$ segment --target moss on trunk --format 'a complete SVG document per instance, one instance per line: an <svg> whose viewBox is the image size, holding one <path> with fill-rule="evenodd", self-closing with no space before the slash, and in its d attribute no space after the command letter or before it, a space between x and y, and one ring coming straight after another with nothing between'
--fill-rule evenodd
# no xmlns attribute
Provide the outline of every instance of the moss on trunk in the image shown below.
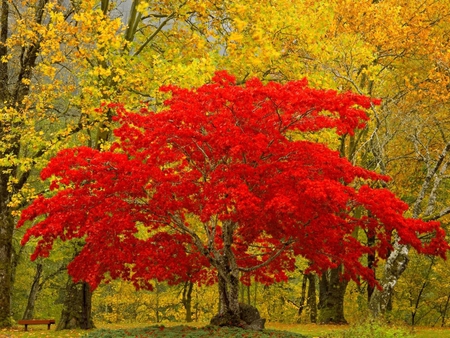
<svg viewBox="0 0 450 338"><path fill-rule="evenodd" d="M58 323L57 330L70 329L91 329L95 327L91 315L91 307L92 293L88 284L86 283L73 283L70 277L66 287L66 293L60 321Z"/></svg>

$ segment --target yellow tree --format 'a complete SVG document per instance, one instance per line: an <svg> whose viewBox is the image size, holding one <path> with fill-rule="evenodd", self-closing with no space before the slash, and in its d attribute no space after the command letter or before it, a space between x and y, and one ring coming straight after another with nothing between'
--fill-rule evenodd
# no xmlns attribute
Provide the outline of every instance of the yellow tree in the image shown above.
<svg viewBox="0 0 450 338"><path fill-rule="evenodd" d="M0 107L1 111L0 124L0 327L10 326L10 309L12 241L14 226L14 216L22 201L31 198L34 194L28 183L32 168L37 164L39 158L55 144L56 140L45 139L43 130L49 127L50 119L46 119L36 124L36 117L46 112L38 107L38 103L27 100L34 85L38 91L41 83L33 81L34 71L36 67L41 50L46 22L50 21L47 15L48 1L11 2L4 0L1 3L0 26ZM44 97L39 103L43 105L47 102ZM58 119L58 114L51 114L53 118Z"/></svg>
<svg viewBox="0 0 450 338"><path fill-rule="evenodd" d="M81 22L77 18L77 13L88 10L75 3L64 3L49 0L17 1L2 0L1 4L0 23L0 194L0 327L11 326L10 311L11 283L13 275L13 249L12 242L16 217L21 207L36 195L36 189L42 188L35 184L36 173L45 163L47 158L58 149L73 142L83 142L84 137L79 131L96 123L95 117L83 102L83 93L78 73L84 70L76 52L81 46L81 42L90 47L93 54L99 47L98 42L89 35L89 26L96 23ZM104 20L96 40L110 33L115 36L121 20Z"/></svg>

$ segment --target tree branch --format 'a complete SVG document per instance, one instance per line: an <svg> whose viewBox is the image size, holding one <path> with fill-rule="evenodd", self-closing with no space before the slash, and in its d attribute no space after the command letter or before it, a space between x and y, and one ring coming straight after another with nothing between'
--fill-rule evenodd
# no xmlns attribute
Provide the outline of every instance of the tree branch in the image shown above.
<svg viewBox="0 0 450 338"><path fill-rule="evenodd" d="M19 179L14 185L14 189L16 190L20 190L24 185L27 181L31 173L31 170L30 170L23 172ZM40 149L40 150L35 153L32 158L34 164L36 163L36 159L37 159L44 155L51 147L50 145L49 147ZM72 135L73 135L83 129L83 125L81 121L81 117L80 115L80 120L77 126L77 127L70 131L70 133L65 137ZM62 136L58 136L56 140L53 144L58 143L56 142L61 142L63 138Z"/></svg>
<svg viewBox="0 0 450 338"><path fill-rule="evenodd" d="M419 216L420 212L420 206L425 197L425 194L430 184L432 179L436 174L441 166L446 156L448 151L450 151L450 142L446 144L446 145L439 156L434 168L428 171L427 175L425 178L420 191L416 200L413 206L413 217L416 218Z"/></svg>
<svg viewBox="0 0 450 338"><path fill-rule="evenodd" d="M260 264L254 266L249 268L239 267L239 271L246 272L250 272L266 266L268 265L278 257L280 256L283 251L285 251L286 248L293 243L294 243L294 240L290 239L282 245L282 247L270 257L265 261Z"/></svg>
<svg viewBox="0 0 450 338"><path fill-rule="evenodd" d="M437 213L423 217L421 218L425 221L432 221L437 220L441 218L446 215L450 214L450 207L446 207L446 208L441 209L439 213Z"/></svg>
<svg viewBox="0 0 450 338"><path fill-rule="evenodd" d="M2 0L1 14L0 19L0 99L3 103L8 100L9 94L7 87L8 85L8 62L2 62L1 58L6 57L8 53L8 49L6 43L8 36L8 28L9 6L9 0Z"/></svg>
<svg viewBox="0 0 450 338"><path fill-rule="evenodd" d="M151 42L154 38L162 29L169 21L175 17L175 13L173 13L167 17L160 25L155 31L140 47L133 56L135 56L139 55L142 51L147 45L147 44Z"/></svg>

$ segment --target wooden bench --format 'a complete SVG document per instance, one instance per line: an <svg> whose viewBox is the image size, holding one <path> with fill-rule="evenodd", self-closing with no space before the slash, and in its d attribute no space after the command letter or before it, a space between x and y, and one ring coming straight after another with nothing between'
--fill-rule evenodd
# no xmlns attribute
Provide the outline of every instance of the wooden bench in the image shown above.
<svg viewBox="0 0 450 338"><path fill-rule="evenodd" d="M25 327L25 331L28 331L28 325L40 325L47 324L48 326L48 330L50 330L50 328L51 324L55 324L55 320L53 319L31 319L29 320L19 320L18 323L20 325L24 325Z"/></svg>

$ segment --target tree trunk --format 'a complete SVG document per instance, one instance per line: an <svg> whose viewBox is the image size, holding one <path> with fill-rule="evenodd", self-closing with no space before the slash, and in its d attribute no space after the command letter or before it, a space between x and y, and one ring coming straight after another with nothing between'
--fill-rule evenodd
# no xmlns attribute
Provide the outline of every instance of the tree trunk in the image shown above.
<svg viewBox="0 0 450 338"><path fill-rule="evenodd" d="M306 290L308 279L307 275L304 274L303 277L302 282L301 295L299 301L299 305L297 315L298 315L297 322L297 323L301 323L301 317L304 307L305 309L306 294Z"/></svg>
<svg viewBox="0 0 450 338"><path fill-rule="evenodd" d="M444 327L446 322L446 316L449 305L450 299L450 295L448 295L446 301L444 308L441 312L442 316L441 327Z"/></svg>
<svg viewBox="0 0 450 338"><path fill-rule="evenodd" d="M347 322L344 316L344 298L348 281L341 278L342 266L337 267L339 268L331 269L322 275L319 282L319 305L318 322L321 324L328 324L332 323L337 324L346 324Z"/></svg>
<svg viewBox="0 0 450 338"><path fill-rule="evenodd" d="M240 321L239 294L239 281L237 277L229 275L229 281L226 281L223 277L219 275L219 293L220 297L219 310L219 315L230 314L238 325Z"/></svg>
<svg viewBox="0 0 450 338"><path fill-rule="evenodd" d="M12 264L11 260L12 256L12 246L14 223L13 219L6 204L8 202L7 195L7 183L8 179L6 175L0 173L0 328L9 327L12 325L11 312L11 289L12 287L11 282Z"/></svg>
<svg viewBox="0 0 450 338"><path fill-rule="evenodd" d="M186 312L185 317L185 321L188 322L192 322L192 297L193 283L190 281L184 283L182 298L182 303L184 307Z"/></svg>
<svg viewBox="0 0 450 338"><path fill-rule="evenodd" d="M30 291L28 298L27 304L23 317L23 319L33 319L34 315L35 304L39 291L40 293L41 287L41 278L43 267L42 263L38 263L36 267L36 271Z"/></svg>
<svg viewBox="0 0 450 338"><path fill-rule="evenodd" d="M442 186L443 179L446 175L447 169L450 164L446 157L450 151L450 141L446 144L437 158L430 157L425 163L427 167L427 173L416 199L412 207L412 218L418 218L420 215L423 219L434 220L438 220L442 217L450 213L450 209L446 206L440 210L436 211L436 201ZM386 261L382 278L379 282L381 290L375 289L373 292L369 302L369 310L372 316L376 318L386 312L392 304L392 296L396 285L400 277L405 270L409 261L409 247L400 243L400 237L395 233L393 249ZM420 149L421 144L416 136L414 143L417 141ZM424 203L427 197L429 202Z"/></svg>
<svg viewBox="0 0 450 338"><path fill-rule="evenodd" d="M372 270L375 278L376 278L376 273L375 266L376 258L375 254L371 253L367 255L367 260L368 262L367 267ZM371 298L371 297L375 289L375 286L373 285L368 284L367 287L367 299L369 303ZM367 242L369 247L373 247L375 244L375 236L371 235L367 235Z"/></svg>
<svg viewBox="0 0 450 338"><path fill-rule="evenodd" d="M12 256L13 252L12 248L13 232L15 224L11 209L8 205L13 194L20 190L29 177L31 170L25 171L19 178L17 178L17 165L8 165L0 168L0 328L12 326L11 311L12 277L13 270ZM20 58L9 62L0 62L0 98L1 108L12 108L19 111L23 105L23 101L30 91L30 85L23 80L32 78L40 46L40 41L21 47ZM0 124L0 139L7 139L6 148L1 149L0 154L1 159L6 157L18 158L21 145L21 135L12 131L11 121ZM10 35L10 0L1 0L0 29L0 58L13 56L8 47L7 40ZM34 7L34 21L37 25L42 23L44 8L49 0L39 0ZM12 73L7 65L14 64L16 77L13 81L9 77ZM15 183L12 183L11 177L19 180Z"/></svg>
<svg viewBox="0 0 450 338"><path fill-rule="evenodd" d="M219 315L223 316L226 315L231 319L231 324L237 326L241 325L239 301L239 271L234 254L231 248L233 243L233 233L235 225L233 222L224 222L223 227L223 238L224 246L223 251L218 263L217 270L218 268L219 290Z"/></svg>
<svg viewBox="0 0 450 338"><path fill-rule="evenodd" d="M393 250L386 261L383 273L383 276L379 283L382 289L375 288L370 299L369 305L369 309L373 317L377 317L385 313L388 309L394 288L398 281L401 275L405 270L409 260L408 255L409 251L407 246L399 244L399 239L397 238L394 244Z"/></svg>
<svg viewBox="0 0 450 338"><path fill-rule="evenodd" d="M308 286L307 301L307 307L309 312L310 322L312 323L316 323L317 321L317 310L316 289L316 276L313 274L307 274L308 282L309 282Z"/></svg>
<svg viewBox="0 0 450 338"><path fill-rule="evenodd" d="M435 257L431 257L431 259L430 264L425 277L418 294L415 300L412 297L412 292L411 295L411 325L414 326L417 324L420 319L416 320L419 307L422 299L422 295L423 295L425 290L429 283L430 277L435 261Z"/></svg>
<svg viewBox="0 0 450 338"><path fill-rule="evenodd" d="M239 277L241 272L247 272L251 271L238 266L235 255L232 249L233 239L233 234L238 225L231 221L224 221L222 224L222 233L223 247L219 249L213 248L215 233L215 229L209 239L209 250L211 250L211 256L199 237L188 228L184 224L176 214L172 219L181 229L192 236L197 247L208 256L211 263L217 270L219 297L219 309L218 314L211 319L211 325L222 326L237 326L256 330L260 330L264 329L265 319L262 319L257 309L251 305L239 303ZM271 259L276 258L280 252ZM267 260L265 263L271 262Z"/></svg>
<svg viewBox="0 0 450 338"><path fill-rule="evenodd" d="M265 319L262 319L257 309L251 305L239 303L239 269L233 252L231 248L234 224L230 222L224 222L223 227L223 235L224 247L222 253L215 262L218 273L219 299L219 313L211 319L211 324L219 326L236 326L248 329L259 330L264 329Z"/></svg>
<svg viewBox="0 0 450 338"><path fill-rule="evenodd" d="M155 293L156 291L155 313L155 317L156 323L160 323L161 319L160 318L160 301L159 303L160 297L160 291L159 286L160 285L156 284Z"/></svg>
<svg viewBox="0 0 450 338"><path fill-rule="evenodd" d="M73 283L72 279L70 276L66 288L66 292L61 317L56 330L71 329L91 329L95 327L91 316L91 307L92 293L90 290L90 286L86 283Z"/></svg>
<svg viewBox="0 0 450 338"><path fill-rule="evenodd" d="M11 295L15 294L14 293L14 289L17 272L17 267L24 251L25 246L19 245L19 248L16 248L14 244L12 246L11 271Z"/></svg>

